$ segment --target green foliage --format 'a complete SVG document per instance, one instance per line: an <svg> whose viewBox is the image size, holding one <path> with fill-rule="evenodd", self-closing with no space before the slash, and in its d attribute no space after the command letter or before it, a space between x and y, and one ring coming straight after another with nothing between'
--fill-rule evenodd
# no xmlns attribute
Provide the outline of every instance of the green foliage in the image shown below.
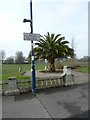
<svg viewBox="0 0 90 120"><path fill-rule="evenodd" d="M69 56L73 57L73 49L72 49L68 47L70 46L66 45L70 43L64 39L66 38L63 36L60 35L62 34L58 34L55 36L56 35L52 33L51 35L50 35L49 31L46 35L40 37L42 38L38 41L39 42L35 44L38 46L34 49L35 53L35 56L38 58L43 58L49 60L49 59L62 58Z"/></svg>
<svg viewBox="0 0 90 120"><path fill-rule="evenodd" d="M48 31L47 34L43 36L41 36L40 40L36 43L36 47L34 48L35 56L37 59L44 58L42 59L47 59L48 61L48 69L50 72L54 72L55 71L55 67L54 63L56 58L67 58L69 56L73 57L74 53L74 50L68 47L70 46L68 46L69 42L65 40L65 37L60 34L55 35L55 34L52 33L51 35Z"/></svg>

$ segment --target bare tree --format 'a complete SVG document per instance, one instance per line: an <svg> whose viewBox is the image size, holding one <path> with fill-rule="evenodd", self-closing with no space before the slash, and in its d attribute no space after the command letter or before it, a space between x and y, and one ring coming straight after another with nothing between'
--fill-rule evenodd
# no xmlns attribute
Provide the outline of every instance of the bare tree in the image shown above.
<svg viewBox="0 0 90 120"><path fill-rule="evenodd" d="M13 64L14 63L14 59L11 55L11 57L8 57L5 61L5 63L9 64Z"/></svg>
<svg viewBox="0 0 90 120"><path fill-rule="evenodd" d="M76 58L75 49L75 40L73 36L71 43L71 46L74 51L74 58Z"/></svg>
<svg viewBox="0 0 90 120"><path fill-rule="evenodd" d="M19 64L20 64L24 63L25 57L23 56L23 52L21 51L17 51L16 53L16 57L15 62Z"/></svg>
<svg viewBox="0 0 90 120"><path fill-rule="evenodd" d="M2 62L2 64L4 60L6 55L5 50L1 50L0 53L0 59Z"/></svg>
<svg viewBox="0 0 90 120"><path fill-rule="evenodd" d="M73 48L74 51L75 49L75 41L73 36L71 43L71 47Z"/></svg>

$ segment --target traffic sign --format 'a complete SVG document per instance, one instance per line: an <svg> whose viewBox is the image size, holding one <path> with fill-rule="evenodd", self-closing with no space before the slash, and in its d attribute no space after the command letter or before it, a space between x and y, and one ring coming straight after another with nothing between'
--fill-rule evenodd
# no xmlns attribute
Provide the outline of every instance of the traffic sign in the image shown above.
<svg viewBox="0 0 90 120"><path fill-rule="evenodd" d="M23 33L23 36L24 40L35 41L39 41L40 39L40 34L30 33Z"/></svg>

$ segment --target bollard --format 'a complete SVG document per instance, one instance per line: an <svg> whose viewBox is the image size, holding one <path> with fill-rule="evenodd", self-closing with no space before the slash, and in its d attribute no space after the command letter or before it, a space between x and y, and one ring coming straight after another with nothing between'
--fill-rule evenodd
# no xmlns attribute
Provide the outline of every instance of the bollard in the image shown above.
<svg viewBox="0 0 90 120"><path fill-rule="evenodd" d="M9 77L8 80L7 89L6 87L5 95L15 95L20 94L20 92L18 88L17 87L16 81L16 77L12 76L13 77Z"/></svg>

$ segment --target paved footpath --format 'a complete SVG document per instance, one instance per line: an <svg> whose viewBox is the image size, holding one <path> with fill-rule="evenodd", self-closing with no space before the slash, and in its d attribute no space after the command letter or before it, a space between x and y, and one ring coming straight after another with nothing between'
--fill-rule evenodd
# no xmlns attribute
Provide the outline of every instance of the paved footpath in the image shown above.
<svg viewBox="0 0 90 120"><path fill-rule="evenodd" d="M41 90L38 90L36 96L32 95L31 93L23 94L16 96L7 96L9 97L3 96L2 101L2 114L3 118L52 118L87 118L88 116L88 86L86 83L85 85L73 86L65 88L63 87L54 88Z"/></svg>
<svg viewBox="0 0 90 120"><path fill-rule="evenodd" d="M3 115L2 113L3 118L50 118L48 114L41 104L37 98L30 93L28 93L26 94L20 95L15 97L13 96L3 97L2 100L2 111Z"/></svg>
<svg viewBox="0 0 90 120"><path fill-rule="evenodd" d="M88 74L83 73L74 71L72 71L72 74L74 74L75 84L79 84L83 83L88 82ZM42 77L40 78L53 77L61 77L59 76L63 73L42 73L38 71L36 71L36 77L40 77L38 78ZM29 71L28 71L23 75L26 76L31 76L31 72Z"/></svg>
<svg viewBox="0 0 90 120"><path fill-rule="evenodd" d="M75 81L78 81L76 85L69 87L64 87L50 88L42 90L37 90L36 95L37 96L32 95L32 93L21 94L16 96L3 96L2 99L2 114L3 118L48 118L52 119L57 118L87 118L88 116L88 75L80 73L74 72L75 77ZM80 82L81 81L83 82Z"/></svg>

